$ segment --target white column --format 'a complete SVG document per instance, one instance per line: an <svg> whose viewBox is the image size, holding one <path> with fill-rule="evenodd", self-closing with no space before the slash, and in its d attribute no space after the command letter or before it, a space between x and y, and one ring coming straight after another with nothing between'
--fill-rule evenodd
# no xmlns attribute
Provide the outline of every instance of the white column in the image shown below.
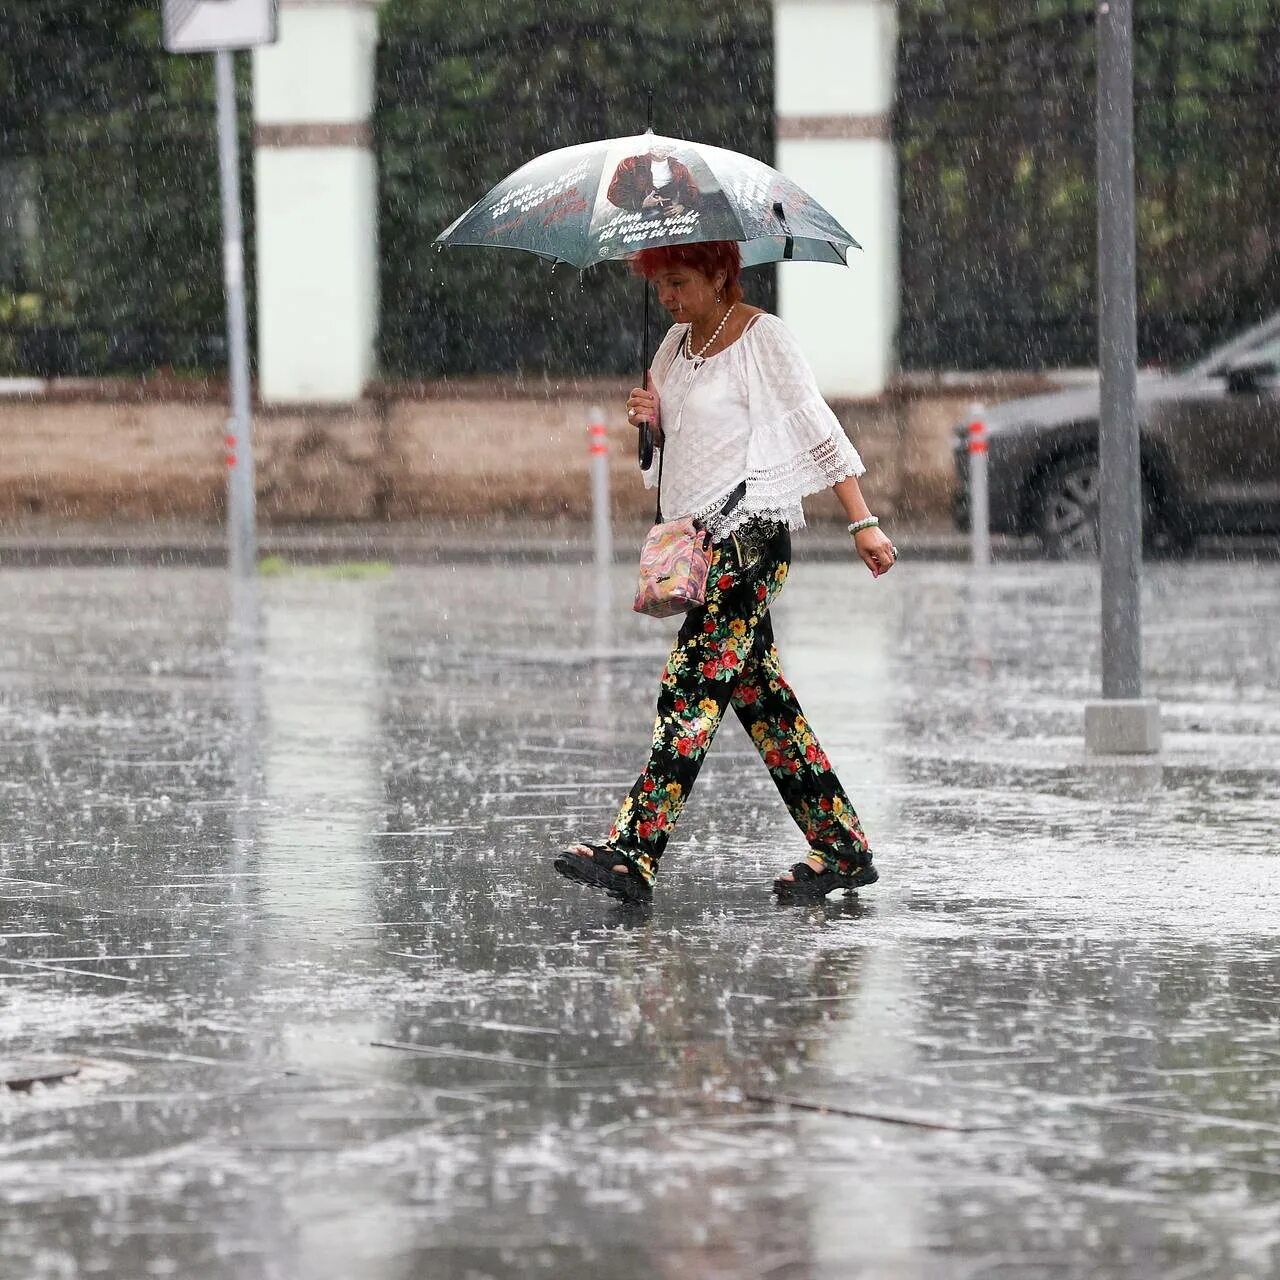
<svg viewBox="0 0 1280 1280"><path fill-rule="evenodd" d="M374 370L378 311L377 178L370 121L373 107L378 0L280 0L278 43L254 51L255 201L259 386L265 403L347 403L359 399Z"/></svg>
<svg viewBox="0 0 1280 1280"><path fill-rule="evenodd" d="M796 332L827 395L875 395L882 391L896 367L895 337L899 295L897 169L891 134L897 39L895 0L774 0L777 167L825 205L865 248L850 253L850 270L810 264L785 264L778 269L780 315Z"/></svg>

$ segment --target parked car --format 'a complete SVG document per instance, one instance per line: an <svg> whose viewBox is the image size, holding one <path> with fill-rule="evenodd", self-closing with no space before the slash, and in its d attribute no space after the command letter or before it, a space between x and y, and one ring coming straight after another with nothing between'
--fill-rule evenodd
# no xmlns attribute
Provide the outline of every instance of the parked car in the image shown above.
<svg viewBox="0 0 1280 1280"><path fill-rule="evenodd" d="M1181 553L1190 550L1199 536L1209 534L1264 534L1280 532L1280 316L1279 312L1179 373L1139 373L1138 392L1145 547L1150 552ZM986 410L991 531L1037 537L1047 555L1057 558L1097 555L1099 472L1098 462L1099 390L1095 387L1011 400ZM954 513L958 528L969 528L967 422L956 427Z"/></svg>

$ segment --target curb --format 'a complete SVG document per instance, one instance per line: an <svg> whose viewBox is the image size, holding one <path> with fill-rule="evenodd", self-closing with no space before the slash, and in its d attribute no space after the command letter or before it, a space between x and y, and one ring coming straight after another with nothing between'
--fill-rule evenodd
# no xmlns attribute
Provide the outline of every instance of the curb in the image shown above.
<svg viewBox="0 0 1280 1280"><path fill-rule="evenodd" d="M378 561L407 567L446 564L590 564L594 558L591 541L573 528L566 537L548 536L544 525L533 535L515 526L482 537L452 528L423 532L367 532L351 527L329 530L264 531L259 538L259 559L274 557L296 565L327 565ZM87 530L0 535L0 569L98 567L139 568L188 567L224 567L228 563L224 531L212 528L195 531L156 532L133 529L109 535ZM970 553L968 535L925 532L895 536L904 563L969 563ZM1272 537L1203 539L1190 559L1194 561L1280 561L1280 539ZM846 561L851 555L844 533L808 529L794 539L795 562ZM1042 559L1034 540L997 536L992 539L992 561L998 564L1033 562ZM613 563L621 565L635 564L644 535L644 527L615 529Z"/></svg>
<svg viewBox="0 0 1280 1280"><path fill-rule="evenodd" d="M315 565L385 561L394 565L413 566L454 563L585 564L593 560L593 545L586 539L477 538L432 536L266 535L259 537L259 560L275 556L290 563ZM209 537L0 537L0 568L105 567L224 567L228 559L221 532ZM904 534L896 539L904 560L958 562L969 560L967 538L928 537L912 538ZM841 561L851 557L847 537L807 537L797 537L793 553L796 561ZM634 564L643 538L642 531L632 540L615 533L614 564ZM1028 552L1014 543L993 548L994 560L1031 559Z"/></svg>

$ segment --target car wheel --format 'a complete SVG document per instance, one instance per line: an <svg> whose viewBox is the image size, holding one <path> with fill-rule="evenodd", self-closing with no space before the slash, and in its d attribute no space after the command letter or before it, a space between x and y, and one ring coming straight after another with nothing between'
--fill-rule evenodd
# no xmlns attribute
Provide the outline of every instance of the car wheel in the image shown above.
<svg viewBox="0 0 1280 1280"><path fill-rule="evenodd" d="M1097 557L1099 544L1099 469L1096 457L1084 455L1059 461L1045 474L1038 487L1036 518L1036 532L1045 555L1052 559L1081 559Z"/></svg>
<svg viewBox="0 0 1280 1280"><path fill-rule="evenodd" d="M1039 486L1036 531L1046 556L1053 559L1088 559L1097 557L1100 543L1099 528L1100 482L1098 459L1091 455L1080 455L1059 462L1044 476ZM1145 475L1142 482L1143 526L1143 547L1147 556L1174 557L1188 554L1194 547L1195 538L1181 523L1169 518L1157 493Z"/></svg>
<svg viewBox="0 0 1280 1280"><path fill-rule="evenodd" d="M1144 477L1143 484L1144 517L1143 528L1143 553L1150 558L1173 559L1184 558L1193 552L1196 542L1195 534L1186 526L1185 522L1172 515Z"/></svg>

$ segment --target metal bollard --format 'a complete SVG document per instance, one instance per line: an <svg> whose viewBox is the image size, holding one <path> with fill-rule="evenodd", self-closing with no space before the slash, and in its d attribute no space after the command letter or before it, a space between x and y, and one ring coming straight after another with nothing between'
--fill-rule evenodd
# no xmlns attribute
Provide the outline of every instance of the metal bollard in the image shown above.
<svg viewBox="0 0 1280 1280"><path fill-rule="evenodd" d="M598 406L591 409L588 430L591 466L594 558L596 568L605 568L612 565L613 555L609 490L607 433L604 410Z"/></svg>
<svg viewBox="0 0 1280 1280"><path fill-rule="evenodd" d="M982 415L983 407L975 404L971 409L968 431L968 452L971 548L971 560L975 567L986 568L990 563L989 494L988 471L988 446L986 428Z"/></svg>

